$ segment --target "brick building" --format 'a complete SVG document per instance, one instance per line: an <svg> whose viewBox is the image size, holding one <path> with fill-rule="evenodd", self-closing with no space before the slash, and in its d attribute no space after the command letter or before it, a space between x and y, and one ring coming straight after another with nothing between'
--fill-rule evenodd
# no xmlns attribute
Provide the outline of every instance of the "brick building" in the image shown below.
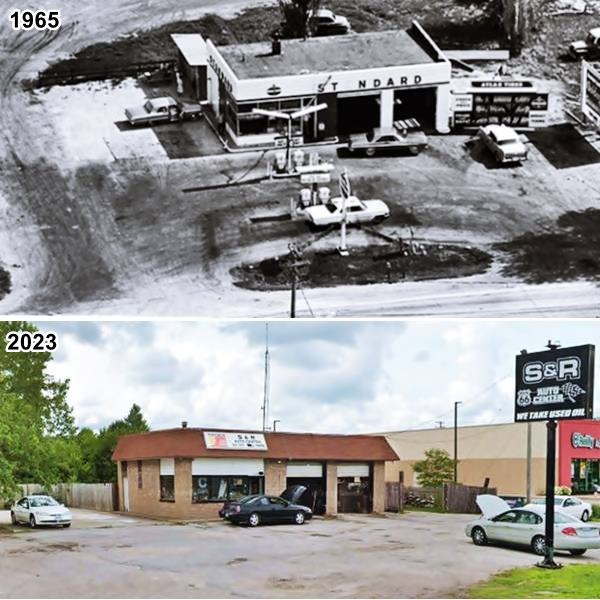
<svg viewBox="0 0 600 600"><path fill-rule="evenodd" d="M184 519L217 519L219 509L225 501L256 493L279 495L290 485L301 484L310 489L317 511L333 515L339 512L383 512L385 497L385 462L399 459L383 436L309 434L301 433L198 429L183 427L123 436L119 440L112 457L118 468L119 510L140 515Z"/></svg>

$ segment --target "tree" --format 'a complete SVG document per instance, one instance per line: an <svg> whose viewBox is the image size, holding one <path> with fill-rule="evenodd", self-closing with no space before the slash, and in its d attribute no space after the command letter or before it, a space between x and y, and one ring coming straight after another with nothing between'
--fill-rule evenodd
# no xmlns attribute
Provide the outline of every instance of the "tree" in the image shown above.
<svg viewBox="0 0 600 600"><path fill-rule="evenodd" d="M98 438L98 447L95 464L96 474L98 481L107 482L116 481L117 472L115 463L112 460L112 455L116 446L119 437L124 435L149 431L149 427L142 414L141 409L138 405L134 403L125 419L115 421L107 427L99 431Z"/></svg>
<svg viewBox="0 0 600 600"><path fill-rule="evenodd" d="M454 461L450 456L447 451L435 448L431 448L425 451L425 459L418 461L413 465L414 472L417 473L419 483L424 487L437 487L453 479L454 469Z"/></svg>
<svg viewBox="0 0 600 600"><path fill-rule="evenodd" d="M46 486L73 479L80 467L80 456L78 447L73 440L75 428L72 410L66 399L70 382L55 380L47 371L48 363L53 359L50 352L7 352L3 342L0 346L0 498L9 499L18 492L17 483L36 482ZM9 331L20 331L38 332L36 327L26 322L0 322L0 342L4 341Z"/></svg>
<svg viewBox="0 0 600 600"><path fill-rule="evenodd" d="M310 34L309 21L310 11L320 4L314 0L279 0L280 7L284 20L283 33L285 37L294 38L301 38L306 39Z"/></svg>

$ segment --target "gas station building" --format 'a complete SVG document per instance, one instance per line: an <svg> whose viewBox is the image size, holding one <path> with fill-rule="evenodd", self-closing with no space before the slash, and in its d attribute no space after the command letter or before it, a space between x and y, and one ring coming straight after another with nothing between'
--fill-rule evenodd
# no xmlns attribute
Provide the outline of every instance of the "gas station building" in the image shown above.
<svg viewBox="0 0 600 600"><path fill-rule="evenodd" d="M414 21L409 29L281 41L281 52L269 42L216 46L208 39L204 40L199 34L176 34L171 37L178 47L180 71L184 74L185 84L195 99L210 105L212 112L236 146L275 146L282 133L282 120L252 112L254 108L291 113L310 106L325 104L326 108L299 119L293 129L296 144L311 143L335 139L348 134L364 132L376 127L392 127L394 120L416 118L426 131L449 132L451 117L451 63L418 22Z"/></svg>

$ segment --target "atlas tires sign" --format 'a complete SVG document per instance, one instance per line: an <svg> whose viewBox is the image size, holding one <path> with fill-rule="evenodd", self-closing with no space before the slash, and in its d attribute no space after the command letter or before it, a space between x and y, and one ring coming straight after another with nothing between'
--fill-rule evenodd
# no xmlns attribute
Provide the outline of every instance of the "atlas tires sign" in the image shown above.
<svg viewBox="0 0 600 600"><path fill-rule="evenodd" d="M594 370L594 345L584 345L575 347L554 349L542 352L517 355L516 363L515 421L531 421L555 419L583 419L592 417Z"/></svg>

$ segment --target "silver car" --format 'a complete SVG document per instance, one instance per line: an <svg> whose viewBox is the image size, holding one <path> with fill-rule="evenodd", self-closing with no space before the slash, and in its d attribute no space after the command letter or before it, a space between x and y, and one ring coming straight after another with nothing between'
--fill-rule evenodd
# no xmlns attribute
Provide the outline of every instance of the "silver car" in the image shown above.
<svg viewBox="0 0 600 600"><path fill-rule="evenodd" d="M527 508L511 508L503 499L493 495L479 495L476 501L483 514L480 518L467 524L465 534L472 539L475 545L482 546L492 542L501 542L529 546L537 555L545 555L545 505L531 505ZM600 549L600 525L585 523L561 510L555 510L554 549L567 551L574 555L582 555L589 549Z"/></svg>

